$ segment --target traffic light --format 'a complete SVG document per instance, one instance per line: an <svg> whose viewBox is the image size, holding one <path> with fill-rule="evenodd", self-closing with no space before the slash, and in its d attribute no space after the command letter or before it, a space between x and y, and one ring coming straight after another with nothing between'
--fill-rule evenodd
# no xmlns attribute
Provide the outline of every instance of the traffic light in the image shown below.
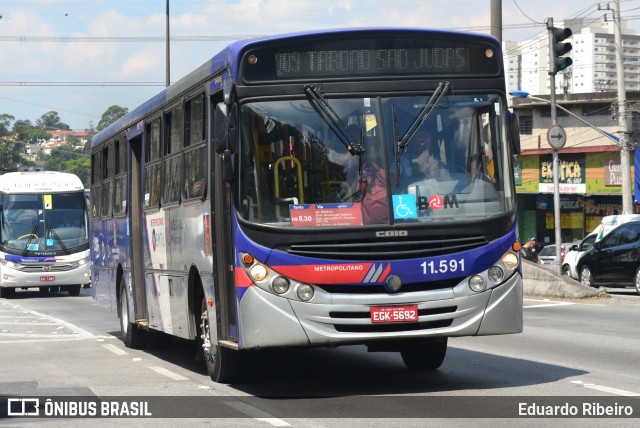
<svg viewBox="0 0 640 428"><path fill-rule="evenodd" d="M572 30L569 28L564 28L550 27L549 30L551 57L551 62L549 74L555 74L566 69L572 65L572 58L563 56L572 50L572 43L562 42L566 39L572 36Z"/></svg>

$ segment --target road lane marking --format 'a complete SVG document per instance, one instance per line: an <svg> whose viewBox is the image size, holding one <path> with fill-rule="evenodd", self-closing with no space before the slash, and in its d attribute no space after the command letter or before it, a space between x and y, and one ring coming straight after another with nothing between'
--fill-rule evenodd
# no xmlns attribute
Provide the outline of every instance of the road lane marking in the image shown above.
<svg viewBox="0 0 640 428"><path fill-rule="evenodd" d="M621 396L640 396L640 393L637 393L618 389L589 383L585 383L581 381L572 381L571 383L577 386L585 387L586 388L608 393Z"/></svg>
<svg viewBox="0 0 640 428"><path fill-rule="evenodd" d="M170 378L174 380L188 380L188 378L178 374L170 371L164 368L155 366L156 367L148 367L152 370L160 374Z"/></svg>
<svg viewBox="0 0 640 428"><path fill-rule="evenodd" d="M107 345L102 345L102 347L117 355L127 355L129 354L125 351L112 344L105 344Z"/></svg>
<svg viewBox="0 0 640 428"><path fill-rule="evenodd" d="M20 305L16 305L11 308L20 310L24 312L22 313L27 313L37 317L42 320L46 320L50 323L63 326L59 328L65 327L72 332L78 333L79 337L74 337L74 341L80 338L85 339L90 338L94 338L95 336L89 332L75 325L54 317L43 314L36 311L28 310ZM18 323L21 325L30 325L27 323ZM39 325L48 325L43 323L39 323Z"/></svg>
<svg viewBox="0 0 640 428"><path fill-rule="evenodd" d="M573 305L577 303L571 302L555 302L547 300L538 300L524 299L531 302L545 302L541 304L537 304L526 306L524 306L523 309L534 308L554 307L558 306L562 306Z"/></svg>
<svg viewBox="0 0 640 428"><path fill-rule="evenodd" d="M292 426L286 422L267 413L257 408L242 402L234 401L225 401L225 404L259 421L267 422L273 426Z"/></svg>

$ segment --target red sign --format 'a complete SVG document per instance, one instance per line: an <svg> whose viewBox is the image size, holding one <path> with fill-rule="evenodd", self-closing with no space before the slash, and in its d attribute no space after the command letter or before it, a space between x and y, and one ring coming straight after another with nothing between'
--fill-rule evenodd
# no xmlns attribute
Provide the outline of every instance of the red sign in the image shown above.
<svg viewBox="0 0 640 428"><path fill-rule="evenodd" d="M291 215L291 224L295 227L312 227L335 226L354 226L363 224L362 216L361 203L333 203L329 204L293 204L289 206Z"/></svg>
<svg viewBox="0 0 640 428"><path fill-rule="evenodd" d="M370 307L370 315L372 323L383 323L406 322L418 322L418 310L417 305L406 305L408 306Z"/></svg>
<svg viewBox="0 0 640 428"><path fill-rule="evenodd" d="M54 276L41 276L40 278L40 282L48 282L55 281L56 277Z"/></svg>

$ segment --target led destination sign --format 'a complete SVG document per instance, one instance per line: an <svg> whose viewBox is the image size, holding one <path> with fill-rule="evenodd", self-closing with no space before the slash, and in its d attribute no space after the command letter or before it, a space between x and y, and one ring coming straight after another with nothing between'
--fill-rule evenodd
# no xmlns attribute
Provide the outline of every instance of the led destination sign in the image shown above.
<svg viewBox="0 0 640 428"><path fill-rule="evenodd" d="M276 76L280 79L305 76L332 76L382 74L428 74L442 72L449 72L460 73L469 72L469 52L467 48L453 48L390 49L360 50L328 50L285 52L275 54L276 66Z"/></svg>
<svg viewBox="0 0 640 428"><path fill-rule="evenodd" d="M272 43L266 46L249 50L243 57L242 74L245 81L263 81L320 78L391 76L440 75L460 75L471 74L493 76L500 74L499 56L493 45L468 41L463 38L455 38L450 40L436 39L423 39L391 38L356 40L324 40L313 43L277 45Z"/></svg>

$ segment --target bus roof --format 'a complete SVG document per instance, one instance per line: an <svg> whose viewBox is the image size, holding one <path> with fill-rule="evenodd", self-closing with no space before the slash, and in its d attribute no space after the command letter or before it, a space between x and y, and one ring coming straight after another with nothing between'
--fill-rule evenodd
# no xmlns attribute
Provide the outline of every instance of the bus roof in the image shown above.
<svg viewBox="0 0 640 428"><path fill-rule="evenodd" d="M39 193L48 192L52 193L84 190L84 186L79 177L73 174L54 171L29 171L27 172L11 172L0 175L0 192L7 193Z"/></svg>
<svg viewBox="0 0 640 428"><path fill-rule="evenodd" d="M205 79L226 68L230 71L232 80L237 80L238 69L237 64L243 51L253 45L266 42L283 41L321 35L337 35L358 34L361 38L368 34L386 35L397 34L429 34L440 37L447 36L473 37L495 45L500 49L500 42L492 35L447 30L420 28L366 27L360 28L350 28L315 30L256 37L237 41L230 43L218 53L199 67L181 78L176 82L128 113L94 136L91 143L91 148L95 147L120 132L126 130L169 101L183 94L197 82Z"/></svg>

